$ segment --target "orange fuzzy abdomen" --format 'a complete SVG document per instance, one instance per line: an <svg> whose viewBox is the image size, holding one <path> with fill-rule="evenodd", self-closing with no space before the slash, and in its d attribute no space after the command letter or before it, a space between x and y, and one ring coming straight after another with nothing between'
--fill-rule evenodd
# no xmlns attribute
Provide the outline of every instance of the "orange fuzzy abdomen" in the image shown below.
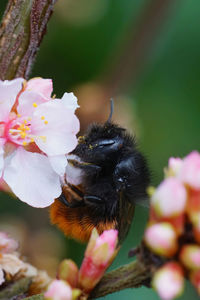
<svg viewBox="0 0 200 300"><path fill-rule="evenodd" d="M112 229L116 228L116 222L115 220L111 222L103 221L97 223L94 217L87 207L70 208L56 199L54 203L50 206L50 214L51 222L59 227L63 231L65 235L75 239L83 242L87 242L89 238L94 227L96 227L99 234L100 234L105 230Z"/></svg>

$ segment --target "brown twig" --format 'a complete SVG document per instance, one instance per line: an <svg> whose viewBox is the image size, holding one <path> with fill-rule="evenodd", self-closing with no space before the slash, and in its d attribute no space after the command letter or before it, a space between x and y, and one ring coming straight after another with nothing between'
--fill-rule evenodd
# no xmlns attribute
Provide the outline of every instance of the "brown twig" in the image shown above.
<svg viewBox="0 0 200 300"><path fill-rule="evenodd" d="M141 261L137 260L128 264L120 267L104 275L104 276L100 282L95 288L92 292L89 298L89 299L93 299L105 296L105 295L119 291L128 288L136 288L142 285L146 280L150 279L150 274L149 270Z"/></svg>
<svg viewBox="0 0 200 300"><path fill-rule="evenodd" d="M54 5L56 0L9 0L3 18L0 29L0 79L4 80L7 79L12 79L16 77L22 77L27 78L30 72L32 65L40 44L46 31L46 27L53 10Z"/></svg>

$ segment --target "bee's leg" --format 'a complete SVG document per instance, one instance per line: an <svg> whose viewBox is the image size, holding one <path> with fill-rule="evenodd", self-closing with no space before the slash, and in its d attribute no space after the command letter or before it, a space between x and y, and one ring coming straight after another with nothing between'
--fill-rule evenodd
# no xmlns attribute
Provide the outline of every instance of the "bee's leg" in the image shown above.
<svg viewBox="0 0 200 300"><path fill-rule="evenodd" d="M70 208L82 207L85 206L84 202L82 201L73 202L73 203L68 201L63 193L57 198L57 199L65 205Z"/></svg>
<svg viewBox="0 0 200 300"><path fill-rule="evenodd" d="M93 195L89 196L85 195L83 198L86 203L89 202L89 203L102 204L106 202L101 198L96 196L91 196Z"/></svg>
<svg viewBox="0 0 200 300"><path fill-rule="evenodd" d="M68 159L68 162L75 167L85 170L87 170L97 172L101 170L101 167L97 165L91 164L93 163L80 162L72 159Z"/></svg>

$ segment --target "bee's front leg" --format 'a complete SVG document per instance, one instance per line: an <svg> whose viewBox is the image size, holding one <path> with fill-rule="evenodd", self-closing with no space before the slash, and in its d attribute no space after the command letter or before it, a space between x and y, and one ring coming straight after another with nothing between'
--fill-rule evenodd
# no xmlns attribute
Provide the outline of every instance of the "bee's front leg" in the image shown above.
<svg viewBox="0 0 200 300"><path fill-rule="evenodd" d="M105 203L105 202L102 198L92 195L85 195L83 198L85 203L94 204L100 204L100 205Z"/></svg>

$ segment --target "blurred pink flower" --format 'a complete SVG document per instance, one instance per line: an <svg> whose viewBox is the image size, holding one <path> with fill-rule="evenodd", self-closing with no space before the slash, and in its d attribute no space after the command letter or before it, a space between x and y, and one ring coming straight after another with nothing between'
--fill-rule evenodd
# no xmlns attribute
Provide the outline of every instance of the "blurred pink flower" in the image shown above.
<svg viewBox="0 0 200 300"><path fill-rule="evenodd" d="M99 281L108 267L110 265L116 254L116 248L118 240L117 235L118 237L118 230L106 230L99 236L95 228L90 238L87 248L85 252L85 256L80 269L79 274L79 284L86 293L90 292Z"/></svg>
<svg viewBox="0 0 200 300"><path fill-rule="evenodd" d="M66 282L62 280L53 280L51 284L49 285L47 290L44 295L44 298L48 300L71 300L72 298L72 290L69 284Z"/></svg>
<svg viewBox="0 0 200 300"><path fill-rule="evenodd" d="M180 265L175 262L169 262L155 272L152 282L152 285L159 295L163 300L170 300L175 298L181 295L183 291L184 284L184 280L182 268L181 269Z"/></svg>
<svg viewBox="0 0 200 300"><path fill-rule="evenodd" d="M146 244L154 253L168 257L174 254L177 250L177 237L175 231L172 226L172 225L166 222L161 222L163 223L159 223L151 225L146 229L144 237L144 240Z"/></svg>
<svg viewBox="0 0 200 300"><path fill-rule="evenodd" d="M184 212L186 206L187 194L186 190L184 186L177 178L173 177L168 177L170 178L165 179L158 187L153 195L151 199L151 204L156 214L160 217L173 217L178 215Z"/></svg>
<svg viewBox="0 0 200 300"><path fill-rule="evenodd" d="M16 249L17 251L18 246L18 242L11 238L10 238L8 234L4 232L0 232L0 253L11 253L15 251Z"/></svg>
<svg viewBox="0 0 200 300"><path fill-rule="evenodd" d="M200 190L200 156L199 152L195 151L193 151L183 159L183 163L180 170L179 175L180 180L182 181L190 187L198 190L199 188Z"/></svg>
<svg viewBox="0 0 200 300"><path fill-rule="evenodd" d="M180 255L179 257L184 266L190 270L200 270L200 246L199 246L195 244L187 244L183 246L181 250Z"/></svg>
<svg viewBox="0 0 200 300"><path fill-rule="evenodd" d="M74 149L77 143L76 135L79 130L79 122L75 114L75 110L78 106L76 97L71 93L65 93L62 99L51 99L52 87L52 81L49 79L36 78L26 82L22 77L11 81L0 81L0 175L9 186L14 194L23 201L35 207L44 207L50 205L61 192L60 176L64 175L65 169L67 163L66 154Z"/></svg>
<svg viewBox="0 0 200 300"><path fill-rule="evenodd" d="M181 167L183 163L183 160L181 158L177 158L171 157L170 159L169 157L168 166L167 175L172 176L177 176L179 174Z"/></svg>

